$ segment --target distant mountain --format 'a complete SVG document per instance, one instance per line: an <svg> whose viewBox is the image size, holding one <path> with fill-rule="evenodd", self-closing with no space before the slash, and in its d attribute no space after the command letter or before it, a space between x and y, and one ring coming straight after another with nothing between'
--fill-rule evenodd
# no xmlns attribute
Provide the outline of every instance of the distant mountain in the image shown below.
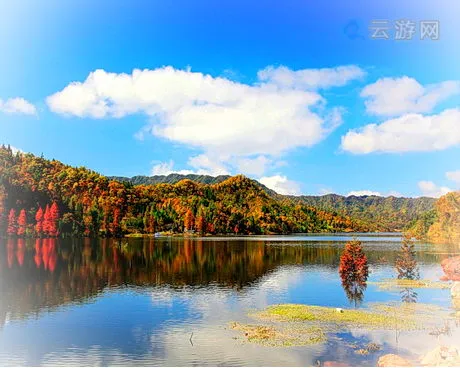
<svg viewBox="0 0 460 368"><path fill-rule="evenodd" d="M431 242L443 244L454 244L460 247L460 191L454 191L456 192L451 192L439 198L435 203L434 208L418 217L411 225L408 232L412 235L418 238L427 240Z"/></svg>
<svg viewBox="0 0 460 368"><path fill-rule="evenodd" d="M433 210L436 199L432 198L424 197L417 198L368 196L343 196L335 194L329 194L321 196L292 196L280 195L254 179L249 179L266 192L269 196L285 202L292 201L295 203L306 205L326 211L348 216L359 222L363 227L373 231L389 231L402 230L422 215L428 211ZM187 175L175 174L171 174L166 176L162 175L150 176L136 176L131 178L123 177L109 177L112 179L124 182L128 182L134 185L150 185L163 183L174 184L184 179L204 184L215 184L220 183L230 178L230 176L224 175L214 177L206 175L197 175L191 174Z"/></svg>
<svg viewBox="0 0 460 368"><path fill-rule="evenodd" d="M312 206L316 208L335 212L344 215L349 216L367 227L371 230L386 231L393 231L406 229L409 223L423 214L433 209L436 199L427 197L411 198L388 196L390 197L370 196L343 196L335 194L328 194L321 196L290 196L289 198L296 202Z"/></svg>
<svg viewBox="0 0 460 368"><path fill-rule="evenodd" d="M127 177L112 176L108 177L111 180L116 180L122 182L127 182L133 185L153 185L162 183L169 184L175 184L185 179L190 180L197 183L211 185L220 183L232 177L228 175L211 176L209 175L204 175L190 174L186 175L175 173L167 175L141 176ZM277 193L259 182L253 179L249 179L251 181L262 189L268 194L276 197Z"/></svg>
<svg viewBox="0 0 460 368"><path fill-rule="evenodd" d="M82 167L72 167L55 160L51 160L24 153L14 153L10 147L0 146L0 236L26 237L41 236L45 237L66 236L122 236L128 234L152 234L158 232L181 233L185 231L207 234L276 234L314 232L367 231L349 217L316 209L310 206L296 204L284 197L280 200L276 194L270 195L269 190L256 181L240 175L234 176L213 184L203 184L180 176L165 178L160 180L180 180L174 184L166 183L132 185L131 179L114 180Z"/></svg>
<svg viewBox="0 0 460 368"><path fill-rule="evenodd" d="M116 180L122 182L128 182L134 185L151 185L163 183L170 184L175 184L180 181L186 179L199 183L206 184L216 184L226 180L232 176L226 175L222 175L216 176L189 174L185 175L173 173L168 175L141 176L127 177L112 176L107 178L112 180Z"/></svg>

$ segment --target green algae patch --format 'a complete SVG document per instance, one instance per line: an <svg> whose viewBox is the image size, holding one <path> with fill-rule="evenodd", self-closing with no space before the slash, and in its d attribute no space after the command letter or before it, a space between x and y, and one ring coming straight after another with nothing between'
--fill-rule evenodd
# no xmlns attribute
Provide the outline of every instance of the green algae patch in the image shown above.
<svg viewBox="0 0 460 368"><path fill-rule="evenodd" d="M277 347L302 346L322 343L326 341L326 336L323 329L314 326L292 325L274 326L276 325L263 325L243 324L236 322L230 323L230 328L237 331L241 331L246 340L251 343L255 343L263 345Z"/></svg>
<svg viewBox="0 0 460 368"><path fill-rule="evenodd" d="M369 285L376 285L379 289L384 290L395 290L405 288L409 288L424 289L422 288L431 289L448 289L452 286L449 283L440 281L422 280L395 279L386 279L376 282L368 282Z"/></svg>
<svg viewBox="0 0 460 368"><path fill-rule="evenodd" d="M308 305L285 304L283 305L277 305L269 307L263 311L251 314L253 317L265 320L292 322L309 322L319 327L323 324L343 325L347 327L361 327L369 329L388 329L413 330L422 328L415 318L409 318L408 314L390 313L387 311L360 309L359 310L334 308Z"/></svg>

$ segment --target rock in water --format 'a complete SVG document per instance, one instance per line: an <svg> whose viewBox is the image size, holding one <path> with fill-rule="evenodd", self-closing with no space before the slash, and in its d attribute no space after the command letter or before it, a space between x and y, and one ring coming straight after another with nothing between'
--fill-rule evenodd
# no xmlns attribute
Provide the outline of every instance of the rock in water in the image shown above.
<svg viewBox="0 0 460 368"><path fill-rule="evenodd" d="M378 360L377 366L380 367L411 367L412 365L409 361L402 357L394 354L386 354L388 355L381 356Z"/></svg>
<svg viewBox="0 0 460 368"><path fill-rule="evenodd" d="M439 346L434 349L426 354L421 358L421 365L426 366L456 366L460 365L460 359L459 354L457 348L450 346L451 347L443 346Z"/></svg>
<svg viewBox="0 0 460 368"><path fill-rule="evenodd" d="M452 257L445 259L441 262L441 265L445 274L447 279L454 281L460 281L460 256L456 256L458 257Z"/></svg>

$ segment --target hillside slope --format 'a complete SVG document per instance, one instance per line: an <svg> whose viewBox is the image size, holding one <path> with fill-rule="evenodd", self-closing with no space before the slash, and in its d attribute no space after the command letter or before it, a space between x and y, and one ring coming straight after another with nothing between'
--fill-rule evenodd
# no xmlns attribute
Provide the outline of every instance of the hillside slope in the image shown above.
<svg viewBox="0 0 460 368"><path fill-rule="evenodd" d="M451 192L441 197L436 201L434 209L423 214L413 223L408 232L412 235L435 243L460 245L460 191Z"/></svg>
<svg viewBox="0 0 460 368"><path fill-rule="evenodd" d="M423 197L415 198L367 196L344 196L332 194L321 196L309 196L289 197L292 199L301 203L328 211L336 212L353 218L364 226L374 231L393 231L402 230L412 221L433 208L435 202L434 198Z"/></svg>
<svg viewBox="0 0 460 368"><path fill-rule="evenodd" d="M410 224L428 211L433 210L435 199L426 197L415 198L368 196L343 196L335 194L329 194L321 196L286 196L278 194L272 190L255 180L250 179L269 195L280 201L292 202L320 209L324 211L340 214L352 218L359 223L362 228L372 231L399 231L404 229ZM184 179L188 179L199 183L208 184L215 184L227 180L231 176L219 176L170 174L166 176L161 175L151 176L136 176L131 178L121 177L109 177L119 181L128 182L134 185L153 184L165 183L174 184Z"/></svg>
<svg viewBox="0 0 460 368"><path fill-rule="evenodd" d="M288 201L281 201L271 196L252 180L240 175L215 184L201 184L186 179L173 184L139 185L113 180L83 167L77 168L66 165L60 162L22 153L14 154L10 148L0 147L0 233L9 235L30 236L36 235L45 236L55 235L57 226L61 235L118 236L128 233L150 233L167 230L181 233L184 229L213 234L268 234L273 233L355 231L366 230L348 217ZM40 208L45 214L43 219Z"/></svg>

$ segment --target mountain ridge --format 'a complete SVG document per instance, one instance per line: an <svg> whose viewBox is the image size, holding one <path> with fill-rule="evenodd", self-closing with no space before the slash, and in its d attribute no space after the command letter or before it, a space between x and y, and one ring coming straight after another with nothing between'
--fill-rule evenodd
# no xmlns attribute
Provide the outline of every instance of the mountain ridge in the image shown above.
<svg viewBox="0 0 460 368"><path fill-rule="evenodd" d="M403 230L415 219L434 208L436 198L426 197L405 197L365 195L361 196L346 196L332 193L318 196L312 195L281 195L256 180L247 178L261 188L271 197L284 202L288 201L313 207L326 211L352 217L360 222L367 229L387 231ZM145 176L135 176L131 178L123 177L109 177L135 185L155 184L166 183L173 184L185 179L207 184L220 183L233 177L228 175L215 176L190 174L186 175L175 173L167 175Z"/></svg>

